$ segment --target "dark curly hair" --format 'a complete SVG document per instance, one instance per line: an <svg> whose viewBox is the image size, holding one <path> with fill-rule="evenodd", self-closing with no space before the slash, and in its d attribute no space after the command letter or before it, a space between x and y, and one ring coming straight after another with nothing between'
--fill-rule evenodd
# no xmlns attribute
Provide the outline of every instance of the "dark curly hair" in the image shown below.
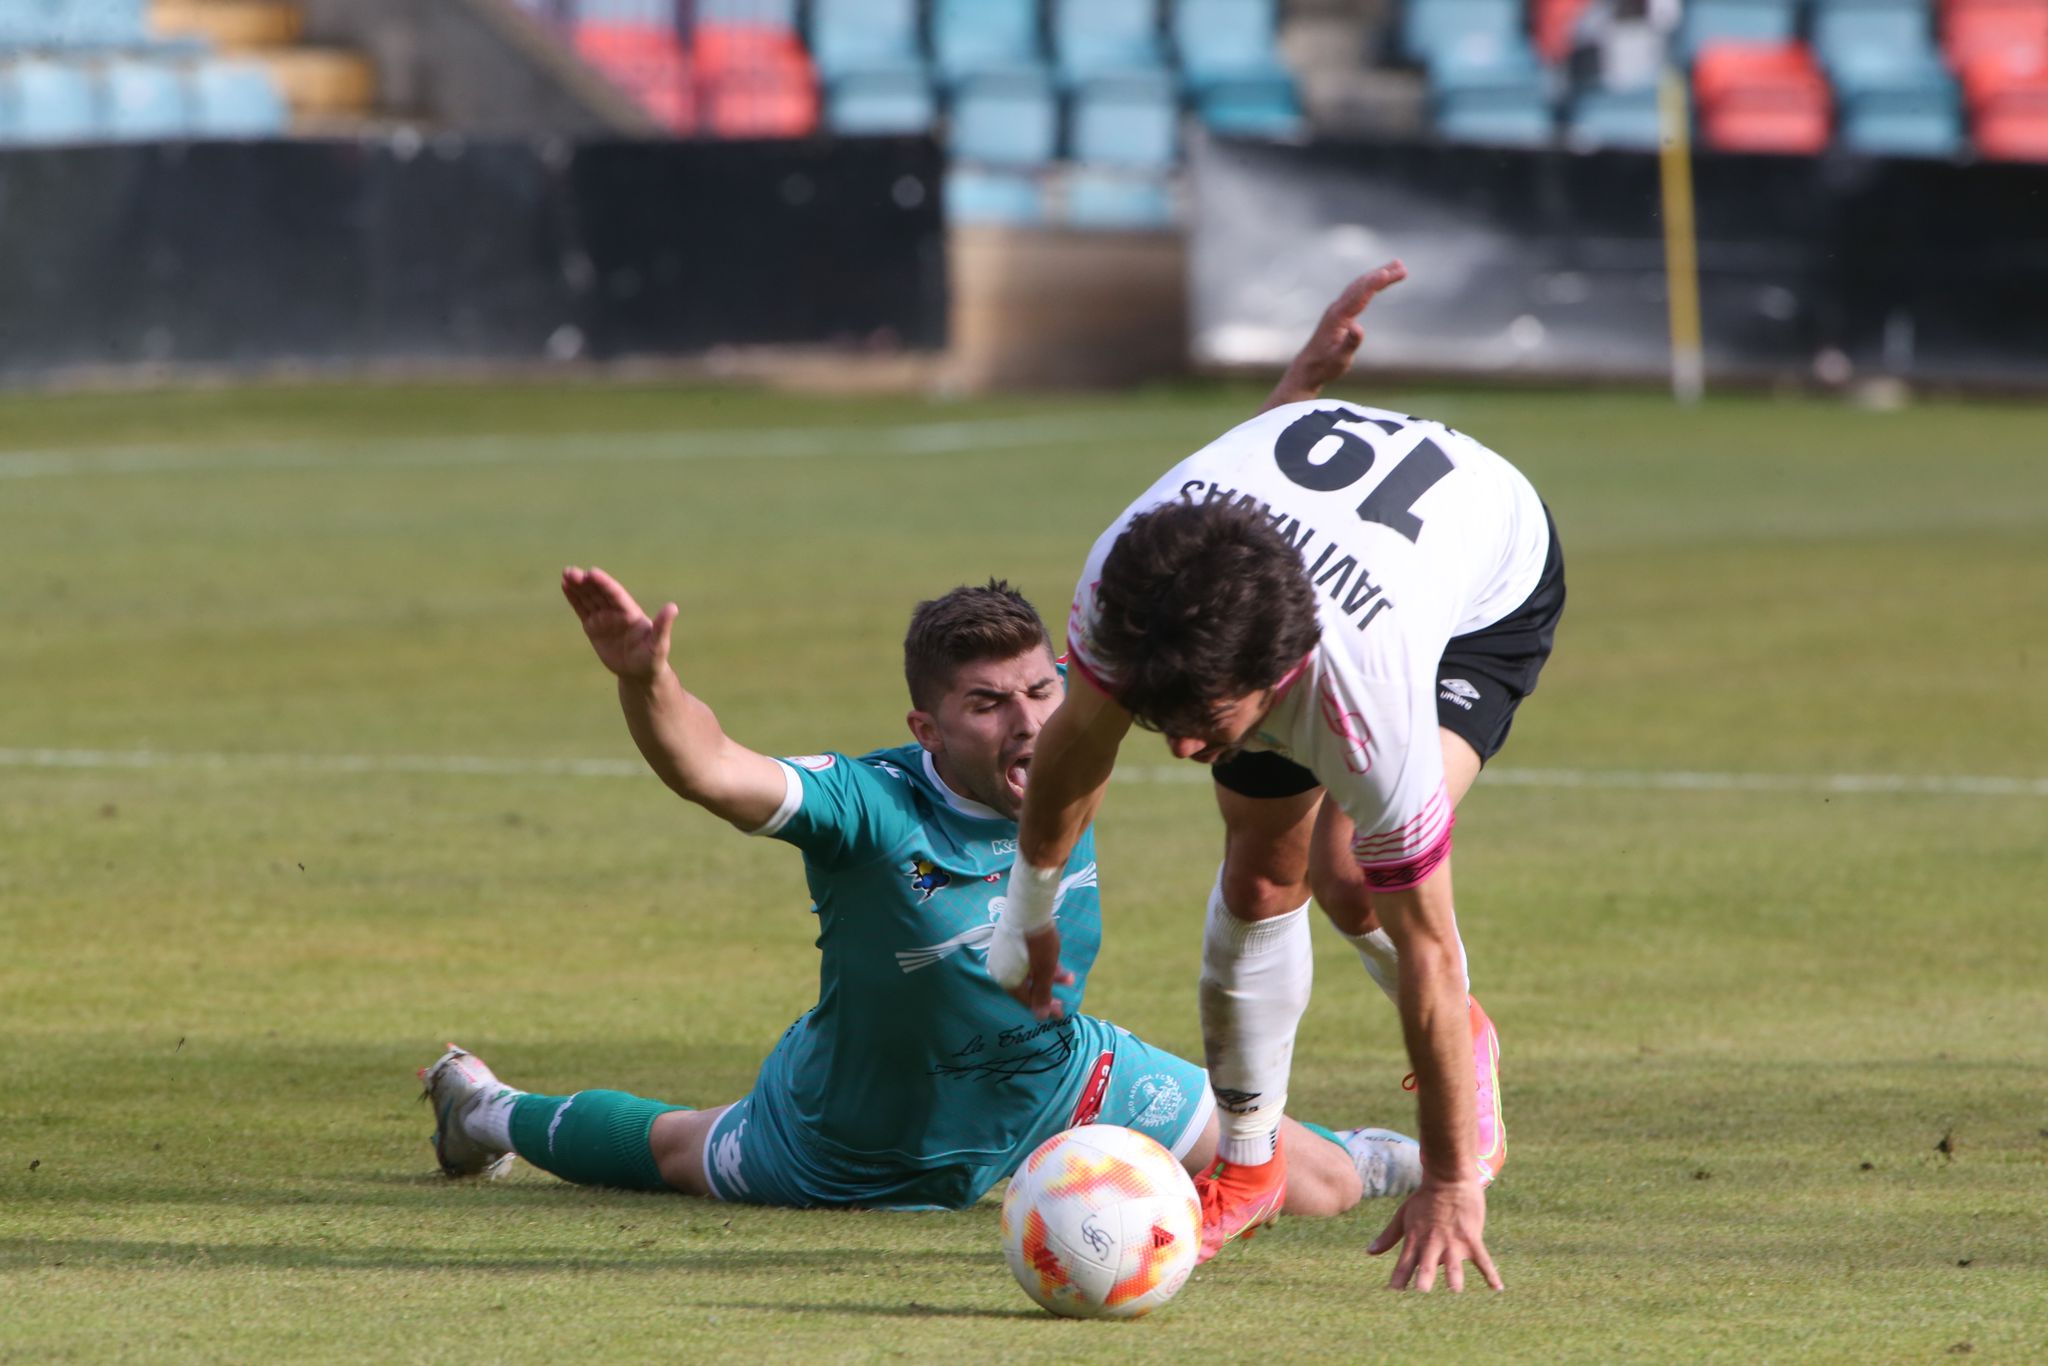
<svg viewBox="0 0 2048 1366"><path fill-rule="evenodd" d="M1320 636L1315 595L1295 549L1257 508L1233 504L1172 502L1135 517L1111 548L1095 592L1097 623L1087 643L1091 659L1114 684L1118 700L1143 726L1173 734L1199 734L1230 701L1275 686L1316 644Z"/></svg>
<svg viewBox="0 0 2048 1366"><path fill-rule="evenodd" d="M927 712L937 705L962 665L987 660L1009 660L1039 645L1051 649L1047 628L1033 605L1005 581L992 578L983 588L963 585L935 599L919 603L913 613L904 644L905 677L914 707Z"/></svg>

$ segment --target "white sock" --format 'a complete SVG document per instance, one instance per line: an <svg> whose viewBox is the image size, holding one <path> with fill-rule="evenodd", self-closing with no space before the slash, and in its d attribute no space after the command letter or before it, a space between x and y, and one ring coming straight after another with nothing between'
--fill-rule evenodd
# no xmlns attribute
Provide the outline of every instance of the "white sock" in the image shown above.
<svg viewBox="0 0 2048 1366"><path fill-rule="evenodd" d="M1357 950L1368 974L1389 1000L1399 1006L1399 953L1384 928L1376 928L1362 935L1342 935ZM1461 965L1466 967L1466 991L1470 991L1469 966L1465 959L1461 937L1459 943Z"/></svg>
<svg viewBox="0 0 2048 1366"><path fill-rule="evenodd" d="M1250 923L1235 918L1224 903L1220 874L1208 904L1199 995L1206 1056L1220 1124L1219 1157L1236 1165L1260 1165L1272 1159L1285 1101L1296 1029L1310 998L1313 970L1307 903L1279 917Z"/></svg>
<svg viewBox="0 0 2048 1366"><path fill-rule="evenodd" d="M459 1121L464 1132L472 1141L494 1150L512 1151L513 1145L509 1126L516 1101L527 1093L501 1085L480 1094L470 1105Z"/></svg>

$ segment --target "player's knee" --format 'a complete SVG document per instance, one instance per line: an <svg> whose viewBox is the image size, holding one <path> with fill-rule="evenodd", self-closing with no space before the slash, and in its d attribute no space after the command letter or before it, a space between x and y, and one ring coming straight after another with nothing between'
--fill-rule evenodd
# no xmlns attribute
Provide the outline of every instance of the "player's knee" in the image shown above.
<svg viewBox="0 0 2048 1366"><path fill-rule="evenodd" d="M1239 920L1250 921L1262 920L1285 914L1301 906L1309 897L1309 888L1304 878L1253 866L1241 866L1234 860L1226 861L1221 878L1225 904L1230 913Z"/></svg>
<svg viewBox="0 0 2048 1366"><path fill-rule="evenodd" d="M1347 935L1362 935L1378 927L1370 893L1357 869L1316 870L1310 881L1314 897L1334 926Z"/></svg>

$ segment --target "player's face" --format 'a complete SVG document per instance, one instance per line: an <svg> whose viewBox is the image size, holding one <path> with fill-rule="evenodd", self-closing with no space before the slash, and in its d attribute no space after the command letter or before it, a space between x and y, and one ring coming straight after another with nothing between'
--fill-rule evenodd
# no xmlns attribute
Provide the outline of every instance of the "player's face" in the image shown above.
<svg viewBox="0 0 2048 1366"><path fill-rule="evenodd" d="M1213 765L1237 752L1274 705L1279 689L1265 689L1233 700L1218 710L1209 724L1185 734L1167 731L1165 737L1170 752L1177 758Z"/></svg>
<svg viewBox="0 0 2048 1366"><path fill-rule="evenodd" d="M1049 651L1041 647L1011 659L972 662L959 668L947 693L931 713L912 713L912 726L919 739L932 754L942 777L957 791L1015 820L1021 813L1026 777L1040 730L1061 701L1064 687ZM919 726L919 717L928 717L928 724Z"/></svg>

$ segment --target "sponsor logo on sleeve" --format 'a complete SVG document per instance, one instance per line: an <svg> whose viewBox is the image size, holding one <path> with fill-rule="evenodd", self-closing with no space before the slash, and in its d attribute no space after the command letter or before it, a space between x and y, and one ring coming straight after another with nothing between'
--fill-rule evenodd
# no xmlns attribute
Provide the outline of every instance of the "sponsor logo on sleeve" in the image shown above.
<svg viewBox="0 0 2048 1366"><path fill-rule="evenodd" d="M1472 710L1473 705L1481 696L1480 691L1468 681L1460 678L1448 678L1440 680L1440 701L1448 702L1468 711Z"/></svg>

